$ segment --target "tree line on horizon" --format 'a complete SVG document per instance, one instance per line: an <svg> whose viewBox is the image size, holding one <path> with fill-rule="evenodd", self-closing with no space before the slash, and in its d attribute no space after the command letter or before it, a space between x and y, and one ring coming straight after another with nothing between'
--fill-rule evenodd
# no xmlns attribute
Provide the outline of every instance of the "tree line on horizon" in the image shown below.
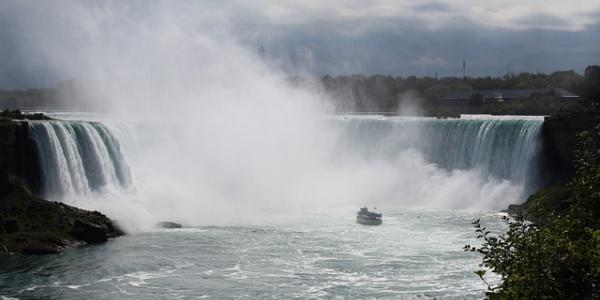
<svg viewBox="0 0 600 300"><path fill-rule="evenodd" d="M428 76L421 77L413 76L369 75L359 74L334 76L328 75L319 77L293 76L286 79L293 87L314 90L333 104L337 112L398 112L404 106L415 106L421 108L425 114L431 115L460 112L472 112L466 107L446 108L440 107L439 101L452 92L463 91L518 89L550 89L561 88L580 96L582 104L600 104L600 65L589 65L583 75L573 71L559 71L548 74L542 73L533 73L507 74L501 77L450 77L436 78ZM85 108L85 100L77 93L80 82L72 79L50 88L37 88L10 90L0 88L0 109L62 109ZM527 103L519 102L506 105L489 104L484 107L475 107L476 112L491 113L545 113L549 110L557 110L582 109L582 105L567 103L551 95L536 95L536 99L530 99Z"/></svg>
<svg viewBox="0 0 600 300"><path fill-rule="evenodd" d="M600 102L600 65L589 65L583 75L573 71L559 71L548 74L542 73L533 73L507 74L501 77L450 77L436 78L428 76L422 77L410 76L406 77L386 75L369 75L360 74L333 76L327 75L316 78L301 76L296 76L289 78L290 83L295 86L316 90L333 100L337 110L344 112L396 112L406 104L412 104L433 112L440 110L439 101L449 94L456 91L502 90L513 89L552 89L561 88L580 96L582 101L587 104ZM535 95L539 97L546 96L544 100L550 101L557 100L554 95Z"/></svg>

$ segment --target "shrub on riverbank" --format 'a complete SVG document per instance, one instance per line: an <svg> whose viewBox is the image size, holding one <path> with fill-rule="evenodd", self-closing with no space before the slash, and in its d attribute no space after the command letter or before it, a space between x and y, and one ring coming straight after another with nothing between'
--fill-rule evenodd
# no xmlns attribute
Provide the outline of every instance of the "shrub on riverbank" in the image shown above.
<svg viewBox="0 0 600 300"><path fill-rule="evenodd" d="M0 112L0 121L24 120L51 120L53 119L49 117L42 113L24 113L19 110L9 110L7 109Z"/></svg>
<svg viewBox="0 0 600 300"><path fill-rule="evenodd" d="M573 299L595 299L600 297L600 129L582 133L579 138L580 142L576 157L576 174L569 186L568 193L564 189L542 190L529 205L535 205L536 214L533 223L520 216L511 219L505 218L509 226L508 231L501 235L496 235L485 228L478 220L474 223L478 237L484 241L478 248L466 244L465 251L477 252L483 255L481 266L501 275L503 280L499 286L488 285L490 298L513 299L556 299L560 298ZM561 211L556 211L557 207L552 204L546 207L538 200L565 198L566 193L572 197L572 202ZM485 281L485 269L475 272Z"/></svg>

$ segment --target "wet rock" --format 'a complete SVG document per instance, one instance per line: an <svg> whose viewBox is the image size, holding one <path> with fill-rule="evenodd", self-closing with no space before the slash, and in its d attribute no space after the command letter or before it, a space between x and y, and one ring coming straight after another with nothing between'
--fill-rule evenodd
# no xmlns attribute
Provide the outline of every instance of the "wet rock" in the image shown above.
<svg viewBox="0 0 600 300"><path fill-rule="evenodd" d="M160 222L156 224L156 227L159 228L173 229L178 228L182 228L182 225L178 223L174 222L166 221L162 222Z"/></svg>
<svg viewBox="0 0 600 300"><path fill-rule="evenodd" d="M56 244L44 243L38 243L34 244L29 244L24 246L21 250L22 253L27 254L53 254L60 253L63 249L62 247Z"/></svg>
<svg viewBox="0 0 600 300"><path fill-rule="evenodd" d="M34 196L16 176L4 176L0 175L0 186L4 185L9 187L0 196L4 204L0 209L0 254L12 254L16 253L35 254L46 254L57 253L67 248L89 244L103 243L113 238L123 235L122 231L106 216L96 211L89 211L76 208L63 203L47 201Z"/></svg>
<svg viewBox="0 0 600 300"><path fill-rule="evenodd" d="M551 186L540 189L529 197L525 203L517 205L515 204L509 205L507 212L511 215L520 215L530 220L537 222L542 222L539 216L546 216L548 212L552 212L558 216L567 212L574 199L574 191L572 187L568 186Z"/></svg>
<svg viewBox="0 0 600 300"><path fill-rule="evenodd" d="M74 228L72 233L74 237L83 241L90 244L103 243L108 241L109 235L109 231L106 227L99 224L95 224L81 220L82 219L77 219L72 227Z"/></svg>
<svg viewBox="0 0 600 300"><path fill-rule="evenodd" d="M12 233L19 231L19 227L18 222L16 219L8 219L3 222L4 223L2 227L3 227L4 232L9 233L9 234Z"/></svg>

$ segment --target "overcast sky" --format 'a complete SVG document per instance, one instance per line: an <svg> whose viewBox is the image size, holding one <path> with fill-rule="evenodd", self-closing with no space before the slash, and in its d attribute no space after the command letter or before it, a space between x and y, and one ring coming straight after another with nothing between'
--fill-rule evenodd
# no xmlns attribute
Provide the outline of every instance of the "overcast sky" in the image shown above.
<svg viewBox="0 0 600 300"><path fill-rule="evenodd" d="M508 72L550 72L558 70L574 70L581 73L588 64L600 64L600 0L563 1L481 0L428 1L386 0L344 0L260 1L233 0L229 1L128 1L133 8L124 12L137 15L152 14L171 5L185 7L168 15L174 18L193 18L205 21L203 28L214 33L221 29L251 52L257 52L259 45L264 45L268 63L291 73L330 74L334 75L357 73L375 74L448 76L461 75L462 60L467 61L467 74L473 76L494 76ZM78 17L69 18L68 13L80 13L81 7L76 12L69 10L69 1L54 1L0 0L0 87L14 87L50 85L63 79L64 74L56 70L56 65L34 49L46 46L43 38L33 43L31 37L72 30L86 25L85 20ZM85 41L79 34L61 34L61 45L67 48L88 51L76 45ZM90 10L95 10L94 1L87 1ZM114 34L119 28L113 28L105 34ZM99 37L87 35L87 40ZM147 10L139 9L144 6L152 7ZM111 14L106 10L100 10L104 14Z"/></svg>

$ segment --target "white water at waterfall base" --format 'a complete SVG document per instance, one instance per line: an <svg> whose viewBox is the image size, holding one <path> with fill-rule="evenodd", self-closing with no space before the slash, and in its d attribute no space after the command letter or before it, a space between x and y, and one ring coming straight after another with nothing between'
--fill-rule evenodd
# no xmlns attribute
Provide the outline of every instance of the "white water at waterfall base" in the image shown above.
<svg viewBox="0 0 600 300"><path fill-rule="evenodd" d="M355 223L355 209L344 209L309 214L298 213L295 217L279 218L275 215L272 223L252 226L212 226L167 230L161 229L124 236L103 245L69 250L59 255L18 257L0 257L5 272L0 273L0 295L18 298L87 299L365 299L482 299L486 287L472 271L479 269L478 255L461 249L465 243L475 244L473 232L468 223L479 217L491 230L502 230L498 214L435 209L401 209L384 212L384 224L377 227L363 226ZM488 278L493 282L498 278Z"/></svg>

